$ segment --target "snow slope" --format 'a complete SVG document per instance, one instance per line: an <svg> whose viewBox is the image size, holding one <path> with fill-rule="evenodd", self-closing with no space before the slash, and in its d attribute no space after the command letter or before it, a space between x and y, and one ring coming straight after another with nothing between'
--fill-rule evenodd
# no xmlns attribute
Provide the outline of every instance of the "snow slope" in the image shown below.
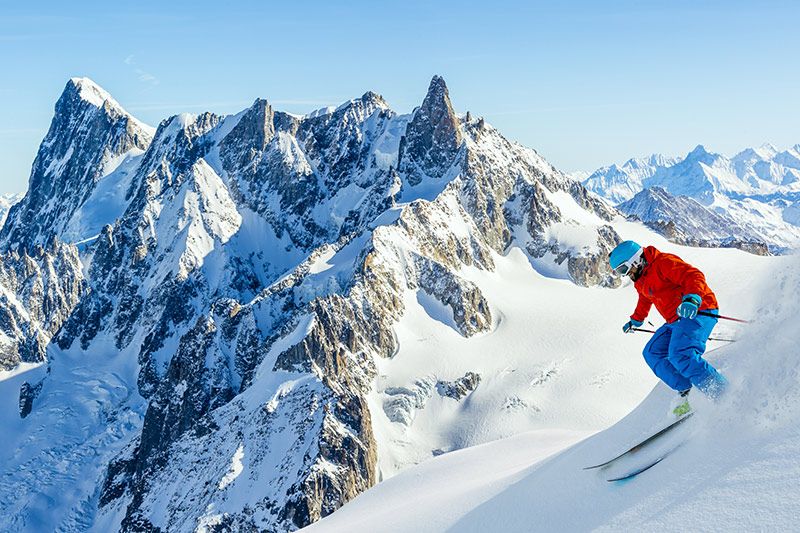
<svg viewBox="0 0 800 533"><path fill-rule="evenodd" d="M692 530L791 530L800 511L800 493L796 481L800 472L800 395L798 384L795 317L800 308L795 296L800 284L796 258L760 258L735 250L690 249L658 243L705 269L722 302L724 314L759 317L754 325L736 330L727 324L718 325L715 335L740 337L738 344L711 344L711 357L731 379L732 392L716 406L693 393L692 400L698 414L660 450L674 446L685 436L687 442L655 468L628 482L607 483L606 479L636 465L640 457L606 470L585 471L581 468L607 460L665 424L671 392L659 383L631 413L609 429L585 438L590 427L563 426L540 429L443 455L406 470L356 498L334 514L307 528L311 531L477 531ZM614 292L633 298L630 286L609 292L607 312L574 327L564 339L565 346L577 340L570 338L585 325L596 323L598 332L609 330L622 311ZM645 367L637 352L647 338L629 336L632 341L623 357L635 366ZM620 362L594 349L595 358L611 372L620 371ZM603 390L604 401L615 402L620 394L628 393L627 386ZM621 236L643 238L639 230L631 224ZM594 310L591 296L580 301L587 311ZM595 346L608 346L611 330L607 338L599 337ZM756 295L769 295L765 306L759 307ZM650 388L654 381L647 378L640 388ZM568 412L574 405L562 405L555 408ZM659 450L643 452L644 458Z"/></svg>
<svg viewBox="0 0 800 533"><path fill-rule="evenodd" d="M0 486L0 531L86 531L90 526L99 495L96 491L96 481L104 475L104 463L97 458L111 459L129 439L131 432L140 427L144 404L135 387L137 367L130 353L119 352L109 342L106 348L88 356L80 350L49 352L49 364L22 364L12 372L0 372L0 424L3 429L4 443L0 450L0 461L6 465L15 464L14 477L8 476ZM46 368L50 378L44 381L44 390L37 408L40 414L35 418L20 419L18 405L19 389L24 381L34 385L45 377ZM36 492L29 497L20 497L30 492L34 486ZM127 404L132 408L120 409L122 404ZM83 401L74 401L80 395Z"/></svg>

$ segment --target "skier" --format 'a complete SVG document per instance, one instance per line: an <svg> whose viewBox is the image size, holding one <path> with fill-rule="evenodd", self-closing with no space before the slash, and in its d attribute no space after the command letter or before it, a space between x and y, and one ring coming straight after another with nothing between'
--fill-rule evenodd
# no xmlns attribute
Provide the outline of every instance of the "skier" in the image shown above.
<svg viewBox="0 0 800 533"><path fill-rule="evenodd" d="M717 322L718 304L714 294L707 285L703 273L675 255L661 252L652 246L643 247L632 241L624 241L614 248L609 256L609 263L615 274L620 276L627 275L633 282L639 296L635 310L623 327L625 333L632 332L642 325L653 304L666 321L655 333L643 350L644 359L653 372L668 386L680 394L671 404L672 412L678 417L691 411L687 396L693 385L714 400L725 390L728 382L725 377L703 358L707 339Z"/></svg>

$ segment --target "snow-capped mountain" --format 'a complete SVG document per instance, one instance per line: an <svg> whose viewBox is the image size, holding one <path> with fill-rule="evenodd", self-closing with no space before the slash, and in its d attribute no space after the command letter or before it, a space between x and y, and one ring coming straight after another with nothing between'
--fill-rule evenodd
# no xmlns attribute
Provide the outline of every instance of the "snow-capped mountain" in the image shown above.
<svg viewBox="0 0 800 533"><path fill-rule="evenodd" d="M693 246L716 247L734 247L762 255L768 254L768 247L761 236L748 229L741 226L727 214L717 212L707 208L692 198L685 196L673 196L661 187L655 186L643 190L627 201L618 206L621 211L640 220L653 229L676 243Z"/></svg>
<svg viewBox="0 0 800 533"><path fill-rule="evenodd" d="M645 189L660 187L672 195L689 197L710 209L733 219L737 224L768 245L771 251L779 253L795 248L800 240L800 227L795 216L800 195L800 156L797 146L780 152L769 144L756 149L746 149L730 159L720 154L707 151L703 145L699 145L681 160L669 165L658 168L647 178L627 177L608 171L609 166L599 170L585 182L588 188L616 205ZM728 236L722 233L715 237L723 242ZM699 241L707 236L694 235ZM683 218L690 217L691 213L685 213ZM638 204L641 211L641 198Z"/></svg>
<svg viewBox="0 0 800 533"><path fill-rule="evenodd" d="M698 145L681 161L671 166L658 170L642 185L646 187L659 186L668 190L673 194L687 196L695 199L705 205L712 205L715 199L715 194L744 194L750 190L747 184L738 177L733 170L729 160L722 155L708 152L703 145Z"/></svg>
<svg viewBox="0 0 800 533"><path fill-rule="evenodd" d="M16 437L4 450L7 483L0 490L4 529L191 530L296 529L327 515L382 478L433 454L500 437L509 426L494 422L493 406L507 410L516 428L548 423L529 391L535 381L547 397L554 375L573 383L587 378L573 361L520 349L487 360L484 354L498 350L497 337L523 339L534 347L542 335L508 313L569 286L576 291L619 284L607 271L606 255L619 240L617 212L530 150L510 142L482 119L455 114L443 79L435 76L421 105L408 115L396 115L379 95L369 92L338 107L302 117L276 111L263 99L234 116L180 115L163 120L155 131L130 116L97 85L86 79L70 79L36 159L27 196L13 209L1 234L4 260L44 248L36 261L62 285L33 280L30 302L18 299L27 286L2 283L8 295L0 309L41 307L54 339L47 346L47 366L20 365L0 386L19 404L4 413L4 424ZM590 393L574 399L569 423L592 431L614 420L645 393L641 373L633 371L598 378L597 385L625 382L631 389L609 408ZM440 364L406 365L421 354L404 328L416 322L437 327L435 338L456 338L459 348L426 354ZM512 281L529 275L539 281L523 301L507 305ZM482 429L465 436L451 414L472 404L480 406L468 420ZM442 413L436 424L420 413ZM553 326L549 346L562 337ZM54 502L41 513L35 501Z"/></svg>
<svg viewBox="0 0 800 533"><path fill-rule="evenodd" d="M19 202L25 195L21 193L15 193L13 194L6 194L0 195L0 227L1 229L3 224L4 224L8 214L8 212L12 206Z"/></svg>
<svg viewBox="0 0 800 533"><path fill-rule="evenodd" d="M600 168L581 181L587 189L606 198L615 204L631 199L635 194L642 190L644 182L662 169L669 167L681 161L680 158L670 157L659 154L653 154L645 158L631 158L621 166L614 164Z"/></svg>
<svg viewBox="0 0 800 533"><path fill-rule="evenodd" d="M148 146L152 137L152 129L138 121L124 110L107 92L86 78L72 78L56 104L56 116L36 156L25 197L10 209L7 221L0 233L0 242L5 249L23 245L27 247L44 244L54 236L62 240L76 241L76 232L81 228L81 207L91 199L96 210L103 203L110 209L123 207L126 194L125 178L132 159L136 159ZM92 194L105 193L111 188L117 189L117 195L112 197L92 198ZM113 223L119 212L105 213L104 224Z"/></svg>
<svg viewBox="0 0 800 533"><path fill-rule="evenodd" d="M757 148L748 148L731 158L731 162L736 173L740 178L755 187L760 188L763 182L786 187L800 181L800 144L781 152L769 143ZM770 186L764 186L768 191Z"/></svg>

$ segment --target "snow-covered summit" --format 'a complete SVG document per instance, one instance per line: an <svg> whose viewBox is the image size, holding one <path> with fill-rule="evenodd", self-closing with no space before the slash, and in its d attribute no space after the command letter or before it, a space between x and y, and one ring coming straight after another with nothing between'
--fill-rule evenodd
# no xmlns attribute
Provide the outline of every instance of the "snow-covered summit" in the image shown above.
<svg viewBox="0 0 800 533"><path fill-rule="evenodd" d="M118 102L106 91L92 80L86 77L72 77L68 82L68 89L72 89L76 91L81 98L91 103L97 107L102 107L107 101L110 105L121 108Z"/></svg>
<svg viewBox="0 0 800 533"><path fill-rule="evenodd" d="M589 189L615 204L629 200L636 194L645 189L660 187L674 196L686 196L719 213L726 214L740 225L769 244L772 250L780 252L795 247L800 240L800 227L794 223L794 204L800 195L800 152L794 147L782 151L770 144L743 150L731 158L710 151L699 144L682 159L657 168L644 179L630 171L622 172L618 166L600 168L584 182Z"/></svg>
<svg viewBox="0 0 800 533"><path fill-rule="evenodd" d="M103 90L87 78L73 78L68 81L55 107L55 113L48 132L41 144L32 167L28 190L24 198L9 210L8 218L0 233L0 245L4 248L27 248L44 243L56 236L72 242L71 221L92 195L99 183L122 179L115 171L122 167L127 174L134 162L147 148L152 138L152 128L146 127L121 107ZM113 223L113 218L102 222Z"/></svg>
<svg viewBox="0 0 800 533"><path fill-rule="evenodd" d="M64 92L75 92L79 98L99 108L106 106L111 107L117 114L126 115L136 122L137 126L146 131L152 136L156 129L141 122L127 112L117 100L97 83L87 77L72 77L68 82Z"/></svg>
<svg viewBox="0 0 800 533"><path fill-rule="evenodd" d="M644 181L654 175L659 169L670 166L680 161L680 159L659 154L654 154L643 158L631 158L620 166L615 163L609 166L603 167L591 173L581 181L590 190L606 198L615 204L631 199L642 188Z"/></svg>

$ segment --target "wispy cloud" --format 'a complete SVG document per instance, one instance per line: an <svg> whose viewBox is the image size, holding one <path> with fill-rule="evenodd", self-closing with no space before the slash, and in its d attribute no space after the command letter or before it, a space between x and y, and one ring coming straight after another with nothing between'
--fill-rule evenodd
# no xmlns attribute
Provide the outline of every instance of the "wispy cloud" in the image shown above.
<svg viewBox="0 0 800 533"><path fill-rule="evenodd" d="M136 75L138 80L143 83L153 86L158 85L160 82L158 78L151 73L144 70L138 66L135 59L135 55L129 54L123 61L124 64L129 66Z"/></svg>

